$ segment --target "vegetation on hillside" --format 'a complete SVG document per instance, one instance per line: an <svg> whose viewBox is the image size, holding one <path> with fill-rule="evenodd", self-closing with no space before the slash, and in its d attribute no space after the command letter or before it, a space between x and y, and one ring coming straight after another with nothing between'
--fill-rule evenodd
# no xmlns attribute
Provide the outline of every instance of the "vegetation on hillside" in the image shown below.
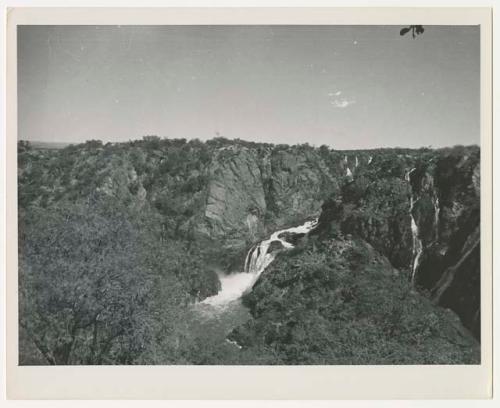
<svg viewBox="0 0 500 408"><path fill-rule="evenodd" d="M408 214L410 186L404 179L407 168L433 165L437 169L437 182L452 202L458 190L471 189L468 179L475 168L468 162L460 163L461 158L479 153L478 148L460 147L449 150L380 149L348 152L336 151L327 147L275 145L219 138L206 141L150 137L117 145L94 140L60 149L38 149L23 141L18 144L19 264L19 355L21 364L312 364L469 363L478 361L478 346L451 312L440 309L412 288L407 279L412 246ZM204 221L211 164L216 159L232 168L234 153L245 150L258 158L266 202L266 214L261 214L268 228L299 221L293 217L298 198L294 189L306 188L312 178L320 183L312 200L324 203L318 232L302 240L296 249L280 254L239 306L222 319L204 318L192 308L196 302L216 293L220 288L217 272L241 269L245 253L208 235L199 235L196 230ZM464 192L464 205L475 205ZM346 176L347 166L355 173L354 179ZM280 212L286 207L291 215L285 219ZM449 166L464 168L458 173L450 172ZM287 178L285 187L276 184ZM456 186L447 193L446 185Z"/></svg>
<svg viewBox="0 0 500 408"><path fill-rule="evenodd" d="M463 328L458 319L452 312L437 308L413 288L406 277L391 266L387 259L379 254L368 244L357 239L350 239L340 236L323 239L316 236L292 251L281 256L269 267L251 292L244 297L244 304L249 307L253 319L232 332L231 337L245 348L247 355L267 355L266 364L462 364L478 363L480 357L479 348L475 341Z"/></svg>

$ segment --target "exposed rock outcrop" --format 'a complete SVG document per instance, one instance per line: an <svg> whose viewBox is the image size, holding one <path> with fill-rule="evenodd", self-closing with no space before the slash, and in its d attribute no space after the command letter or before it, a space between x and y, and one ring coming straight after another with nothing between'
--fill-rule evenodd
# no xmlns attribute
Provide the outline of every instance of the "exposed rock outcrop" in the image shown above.
<svg viewBox="0 0 500 408"><path fill-rule="evenodd" d="M202 248L213 266L227 271L241 269L248 249L256 242L287 225L295 225L322 213L316 233L323 231L360 237L382 254L409 279L413 276L416 287L428 291L436 302L457 312L466 326L479 336L480 272L480 173L479 148L473 147L433 150L388 149L342 152L323 147L260 144L241 141L216 140L207 142L150 138L145 140L113 145L92 142L55 151L41 151L20 145L19 166L19 208L27 208L32 205L46 207L63 200L74 201L104 195L136 208L154 208L160 220L164 239ZM415 239L418 239L418 259L415 263ZM285 240L295 242L299 237L286 235Z"/></svg>
<svg viewBox="0 0 500 408"><path fill-rule="evenodd" d="M363 173L343 187L342 196L325 202L317 233L338 228L345 234L352 234L363 238L390 260L393 266L406 271L409 280L413 278L416 287L431 293L432 299L441 306L452 309L459 315L464 325L479 339L480 335L480 198L479 149L472 147L443 150L414 159L400 158L399 170L397 158L390 172L383 171L384 163L379 162L375 173ZM416 253L414 239L418 240L418 253ZM416 236L412 237L412 218Z"/></svg>
<svg viewBox="0 0 500 408"><path fill-rule="evenodd" d="M205 209L204 213L207 225L207 233L213 238L225 236L235 231L240 232L241 238L253 240L261 233L264 227L263 223L267 208L261 174L255 153L245 148L238 149L233 147L229 147L217 151L212 160L208 171L209 177Z"/></svg>
<svg viewBox="0 0 500 408"><path fill-rule="evenodd" d="M277 150L270 155L268 170L265 181L267 188L266 198L271 210L274 214L276 222L279 226L298 220L313 216L319 212L323 200L331 193L339 190L338 178L333 169L329 169L320 157L315 152L290 152L286 150Z"/></svg>
<svg viewBox="0 0 500 408"><path fill-rule="evenodd" d="M423 253L415 275L416 285L430 291L434 300L442 306L450 308L459 314L464 324L479 338L480 334L480 232L479 149L462 154L449 154L438 157L434 162L420 168L412 174L410 181L416 202L414 216L423 246Z"/></svg>
<svg viewBox="0 0 500 408"><path fill-rule="evenodd" d="M278 236L278 237L286 241L295 246L296 246L305 235L304 233L295 233L285 232L279 235Z"/></svg>
<svg viewBox="0 0 500 408"><path fill-rule="evenodd" d="M196 236L222 239L227 247L246 249L249 242L256 242L267 234L286 225L295 223L319 214L324 199L330 195L338 193L340 184L336 166L326 162L318 153L311 149L302 150L296 147L279 148L258 150L239 146L228 146L217 150L212 157L208 169L208 183L203 217L197 217Z"/></svg>

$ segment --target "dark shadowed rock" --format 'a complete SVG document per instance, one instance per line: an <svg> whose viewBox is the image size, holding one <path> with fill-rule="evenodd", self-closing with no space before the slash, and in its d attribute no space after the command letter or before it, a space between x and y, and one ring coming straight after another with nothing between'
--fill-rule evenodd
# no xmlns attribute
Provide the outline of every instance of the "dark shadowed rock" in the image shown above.
<svg viewBox="0 0 500 408"><path fill-rule="evenodd" d="M415 286L431 292L433 299L437 304L454 310L460 317L464 325L479 339L480 333L480 200L479 147L442 149L420 156L416 161L385 163L377 162L378 168L372 167L352 182L345 185L340 198L325 201L317 232L326 231L329 235L339 226L344 235L351 234L362 238L387 257L395 267L406 270L409 278L414 260L410 210L410 200L414 202L412 214L418 229L417 238L422 242L422 250L415 274ZM405 182L404 173L408 175Z"/></svg>
<svg viewBox="0 0 500 408"><path fill-rule="evenodd" d="M286 241L295 246L299 243L299 241L307 234L301 233L285 232L283 233L278 235L278 238L282 239Z"/></svg>
<svg viewBox="0 0 500 408"><path fill-rule="evenodd" d="M280 250L284 249L284 248L283 244L279 241L272 241L269 247L268 252L280 251Z"/></svg>
<svg viewBox="0 0 500 408"><path fill-rule="evenodd" d="M416 272L416 284L432 292L434 301L457 312L465 326L471 330L478 339L480 335L480 192L478 187L479 181L479 148L471 149L466 152L461 149L456 148L438 157L434 164L422 167L411 179L412 191L416 200L415 211L415 218L424 249L422 259Z"/></svg>

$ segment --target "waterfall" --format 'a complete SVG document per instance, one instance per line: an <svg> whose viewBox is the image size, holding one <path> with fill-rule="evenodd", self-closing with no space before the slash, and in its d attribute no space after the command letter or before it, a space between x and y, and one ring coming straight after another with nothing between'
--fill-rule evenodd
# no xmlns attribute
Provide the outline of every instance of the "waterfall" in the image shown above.
<svg viewBox="0 0 500 408"><path fill-rule="evenodd" d="M410 176L412 172L416 170L416 168L412 168L412 169L406 172L405 175L405 180L408 182L410 182Z"/></svg>
<svg viewBox="0 0 500 408"><path fill-rule="evenodd" d="M373 158L374 157L370 156L368 161L368 165L369 164L372 162Z"/></svg>
<svg viewBox="0 0 500 408"><path fill-rule="evenodd" d="M438 240L439 238L439 222L440 208L439 197L438 199L437 195L433 201L434 207L434 221L435 235L435 239Z"/></svg>
<svg viewBox="0 0 500 408"><path fill-rule="evenodd" d="M357 155L355 158L355 167L356 169L359 165L359 161Z"/></svg>
<svg viewBox="0 0 500 408"><path fill-rule="evenodd" d="M412 191L410 199L410 211L412 236L413 240L412 249L413 260L412 267L411 282L414 283L417 269L418 268L420 259L423 249L422 241L419 237L419 233L418 226L413 215L413 210L415 202ZM413 168L405 174L405 180L409 182L411 181L411 173L417 169Z"/></svg>
<svg viewBox="0 0 500 408"><path fill-rule="evenodd" d="M348 166L346 170L346 175L347 177L351 177L353 176L352 172Z"/></svg>
<svg viewBox="0 0 500 408"><path fill-rule="evenodd" d="M270 238L262 241L258 244L251 248L247 255L244 268L244 272L253 274L257 276L257 278L274 259L276 254L273 252L269 253L268 250L272 242L280 242L286 250L293 248L293 245L280 237L281 234L285 233L306 234L314 228L317 224L317 219L315 220L306 222L306 223L300 226L278 231L272 234Z"/></svg>
<svg viewBox="0 0 500 408"><path fill-rule="evenodd" d="M262 241L252 247L248 252L246 256L243 268L243 272L228 274L220 274L221 290L215 295L207 298L200 303L202 304L223 307L235 300L239 299L242 295L250 290L266 268L275 258L277 251L268 251L273 242L279 242L285 250L295 247L280 236L284 233L307 234L316 227L318 220L307 221L302 225L277 231L272 234L269 238Z"/></svg>
<svg viewBox="0 0 500 408"><path fill-rule="evenodd" d="M414 204L414 200L412 196L411 201L410 211L411 219L411 226L413 241L413 262L412 269L411 282L414 283L417 269L419 265L419 263L423 248L422 242L418 235L419 235L419 231L412 212Z"/></svg>
<svg viewBox="0 0 500 408"><path fill-rule="evenodd" d="M348 159L346 154L344 158L344 163L347 164L348 163Z"/></svg>

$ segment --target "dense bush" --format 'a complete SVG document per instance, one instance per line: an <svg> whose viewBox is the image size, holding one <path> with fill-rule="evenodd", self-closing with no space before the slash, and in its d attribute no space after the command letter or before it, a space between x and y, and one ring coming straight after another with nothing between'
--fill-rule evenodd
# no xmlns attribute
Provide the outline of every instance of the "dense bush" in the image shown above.
<svg viewBox="0 0 500 408"><path fill-rule="evenodd" d="M279 257L266 271L252 292L244 297L244 302L250 309L253 319L233 332L231 336L244 346L247 356L268 354L270 349L275 356L268 364L426 364L474 363L479 361L479 348L471 337L456 334L462 330L457 318L443 310L436 309L431 302L415 292L407 280L391 267L387 260L361 241L337 239L318 242L311 241L306 249Z"/></svg>
<svg viewBox="0 0 500 408"><path fill-rule="evenodd" d="M28 142L18 144L20 364L333 364L476 363L479 349L470 336L462 334L454 316L436 307L409 286L407 274L411 258L411 236L409 210L410 187L404 179L405 171L415 166L415 184L429 166L436 170L436 184L443 191L442 202L452 202L460 192L446 187L452 185L471 190L470 180L477 173L478 149L459 147L443 151L396 149L344 152L304 144L296 146L263 144L219 137L206 142L148 136L141 140L117 144L92 141L58 150L33 148ZM232 165L238 149L252 149L251 157L258 157L267 207L261 216L270 232L284 207L289 206L288 197L276 197L276 187L287 178L298 188L313 186L311 197L324 203L317 231L299 241L293 250L280 254L242 302L224 314L205 319L193 303L215 294L220 286L216 271L240 269L248 248L225 246L198 230L204 217L211 162L215 157ZM458 219L460 230L467 231L479 220L479 205L466 194L458 198L472 210ZM305 214L292 214L286 222L301 222ZM422 199L415 209L424 208L429 215L430 204ZM468 236L461 232L455 241L461 246ZM345 176L347 167L355 174L352 182ZM462 161L465 154L477 160ZM458 252L454 245L449 252Z"/></svg>
<svg viewBox="0 0 500 408"><path fill-rule="evenodd" d="M84 202L60 202L49 209L35 206L20 213L20 290L19 294L21 341L21 364L40 363L42 358L50 364L133 364L140 360L143 354L153 347L157 331L178 325L179 312L201 294L205 296L212 294L217 290L218 280L213 272L204 268L203 262L180 245L163 245L158 217L153 213L144 209L137 211L105 196L95 196Z"/></svg>

